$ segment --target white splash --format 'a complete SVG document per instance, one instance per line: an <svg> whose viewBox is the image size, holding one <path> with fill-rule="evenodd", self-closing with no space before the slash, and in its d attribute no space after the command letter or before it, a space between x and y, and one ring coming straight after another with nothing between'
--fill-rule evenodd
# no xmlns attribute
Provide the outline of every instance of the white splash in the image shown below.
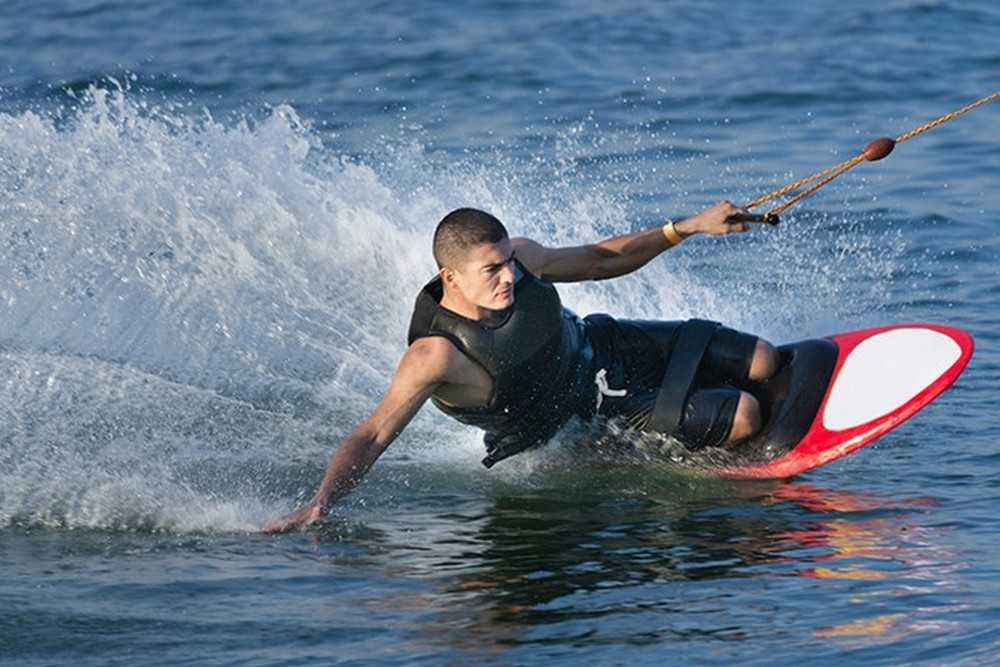
<svg viewBox="0 0 1000 667"><path fill-rule="evenodd" d="M243 531L312 489L334 444L374 407L405 345L405 334L414 295L434 271L429 238L438 218L462 204L486 208L504 220L513 234L530 236L550 245L582 243L632 229L627 198L611 183L581 184L565 166L575 147L570 137L559 143L558 155L525 165L499 154L486 159L434 156L418 146L381 145L385 158L372 166L341 156L289 106L278 107L262 120L223 124L206 113L148 103L140 94L94 88L74 104L56 110L0 114L0 465L0 525L21 522L76 527ZM827 252L821 226L811 225L744 242L699 240L618 281L561 287L565 303L581 314L598 310L631 317L710 317L764 334L787 336L801 325L877 307L881 292L864 283L893 267L882 246L855 234L855 244ZM481 477L479 436L426 409L386 458L419 474L419 465L448 466ZM542 453L511 469L525 476ZM826 253L803 267L802 252Z"/></svg>

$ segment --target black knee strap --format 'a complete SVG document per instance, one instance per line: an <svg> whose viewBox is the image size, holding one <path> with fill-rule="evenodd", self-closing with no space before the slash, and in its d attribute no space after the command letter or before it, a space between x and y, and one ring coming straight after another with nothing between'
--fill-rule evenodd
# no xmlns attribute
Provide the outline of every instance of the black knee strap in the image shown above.
<svg viewBox="0 0 1000 667"><path fill-rule="evenodd" d="M715 332L721 324L704 320L692 319L682 324L678 331L676 342L672 350L647 428L666 435L672 435L679 427L685 402L693 385L699 365Z"/></svg>

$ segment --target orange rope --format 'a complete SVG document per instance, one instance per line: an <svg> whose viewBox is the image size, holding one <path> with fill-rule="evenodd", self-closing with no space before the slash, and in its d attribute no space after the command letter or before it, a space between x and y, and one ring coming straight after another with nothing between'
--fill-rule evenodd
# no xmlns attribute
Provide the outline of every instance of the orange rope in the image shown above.
<svg viewBox="0 0 1000 667"><path fill-rule="evenodd" d="M862 160L858 157L854 157L831 167L791 183L761 196L746 204L744 208L749 209L770 200L787 194L813 181L827 176L849 165L852 166Z"/></svg>
<svg viewBox="0 0 1000 667"><path fill-rule="evenodd" d="M765 220L769 217L776 216L800 200L806 198L844 173L852 168L861 161L856 158L841 164L845 165L834 172L824 179L816 183L782 203L772 208L764 214Z"/></svg>
<svg viewBox="0 0 1000 667"><path fill-rule="evenodd" d="M907 132L896 138L894 142L899 143L907 140L951 120L972 110L978 107L994 101L1000 98L1000 90L992 94L975 101L961 108L922 125Z"/></svg>
<svg viewBox="0 0 1000 667"><path fill-rule="evenodd" d="M879 147L886 150L873 150L874 141L859 154L847 160L760 196L743 207L749 209L767 201L780 197L809 184L809 187L766 212L763 216L765 220L775 216L802 199L809 196L865 160L874 161L886 156L894 145L910 139L947 122L978 107L1000 99L1000 90L951 112L901 134L895 140L889 139L877 140L885 143Z"/></svg>

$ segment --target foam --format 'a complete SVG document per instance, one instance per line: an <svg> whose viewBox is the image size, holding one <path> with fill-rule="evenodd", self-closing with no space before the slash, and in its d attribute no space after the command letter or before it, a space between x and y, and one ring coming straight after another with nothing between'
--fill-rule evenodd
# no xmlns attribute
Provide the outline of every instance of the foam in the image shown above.
<svg viewBox="0 0 1000 667"><path fill-rule="evenodd" d="M227 123L181 105L153 104L139 91L95 88L61 107L0 114L0 453L0 522L78 527L189 530L244 530L311 491L333 446L375 406L402 351L413 297L434 269L429 250L431 230L443 213L459 205L480 205L505 220L512 232L552 245L582 243L631 229L629 198L617 182L596 179L573 161L596 150L579 127L560 136L553 151L526 162L499 149L491 155L459 156L429 152L419 144L391 141L372 146L377 162L348 157L289 106ZM892 274L902 249L898 236L866 229L866 220L805 216L794 225L759 233L749 239L693 242L620 281L561 286L565 303L577 311L652 318L709 317L782 340L831 331L845 322L862 323L885 301L880 280ZM419 478L422 466L449 469L475 487L495 474L479 470L479 436L426 409L386 457L390 464ZM548 455L563 465L559 446L530 456L494 477L516 485L545 472ZM830 235L830 223L853 230L849 235Z"/></svg>

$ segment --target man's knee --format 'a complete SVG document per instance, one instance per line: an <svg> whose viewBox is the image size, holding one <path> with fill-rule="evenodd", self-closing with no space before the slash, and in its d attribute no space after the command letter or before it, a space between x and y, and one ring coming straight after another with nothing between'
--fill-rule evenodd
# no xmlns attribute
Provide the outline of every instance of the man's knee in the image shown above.
<svg viewBox="0 0 1000 667"><path fill-rule="evenodd" d="M771 377L777 372L780 361L778 353L774 346L769 342L763 339L758 339L755 348L749 372L749 380L754 381L761 381Z"/></svg>
<svg viewBox="0 0 1000 667"><path fill-rule="evenodd" d="M732 444L750 437L759 432L762 426L762 417L759 403L754 396L746 392L740 392L740 396L731 430L726 444Z"/></svg>

